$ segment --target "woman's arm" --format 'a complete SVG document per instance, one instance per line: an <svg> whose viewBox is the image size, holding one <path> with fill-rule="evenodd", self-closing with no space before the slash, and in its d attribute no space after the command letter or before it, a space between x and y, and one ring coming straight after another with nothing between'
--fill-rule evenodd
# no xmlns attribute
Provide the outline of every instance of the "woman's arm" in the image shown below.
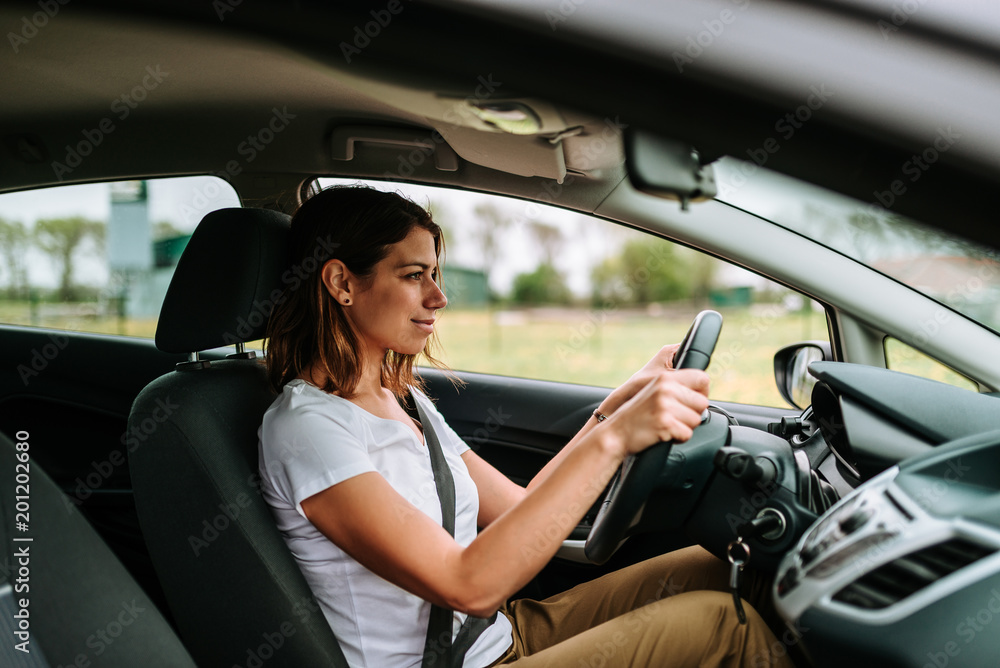
<svg viewBox="0 0 1000 668"><path fill-rule="evenodd" d="M546 537L557 531L566 534L578 519L570 514L579 507L581 516L601 491L620 460L610 439L594 439L589 447L579 448L563 470L553 474L552 479L487 527L467 548L462 548L440 525L408 502L377 473L365 473L331 487L301 502L307 518L326 536L365 567L393 583L433 603L481 617L491 615L512 594L529 581L551 557L559 545Z"/></svg>
<svg viewBox="0 0 1000 668"><path fill-rule="evenodd" d="M528 491L539 485L562 461L597 424L596 418L591 416L574 438L555 455L524 488L512 481L471 450L463 453L462 457L479 491L479 507L478 526L485 527L524 498ZM598 410L606 416L611 415L655 377L672 368L672 361L679 344L673 344L664 347L641 369L622 385L611 393L601 404Z"/></svg>
<svg viewBox="0 0 1000 668"><path fill-rule="evenodd" d="M557 468L562 461L597 424L597 419L591 416L580 430L532 479L526 488L520 486L495 468L472 450L468 450L461 455L479 491L479 512L478 523L480 527L485 527L519 503L531 489L535 488ZM655 377L672 368L674 354L680 344L665 346L644 366L603 401L598 410L605 415L611 415Z"/></svg>
<svg viewBox="0 0 1000 668"><path fill-rule="evenodd" d="M436 523L404 499L379 474L365 473L333 486L302 501L303 512L323 534L371 571L424 599L477 616L488 616L527 582L552 558L564 539L603 490L624 456L664 440L686 440L700 421L700 414L707 406L708 377L703 372L687 371L659 375L619 408L611 418L582 436L538 484L525 493L521 501L493 520L466 549L462 547Z"/></svg>
<svg viewBox="0 0 1000 668"><path fill-rule="evenodd" d="M602 402L597 410L605 416L610 416L653 379L672 369L673 357L680 344L672 344L663 347L658 353L627 381L615 390ZM573 439L542 468L528 484L527 489L529 490L541 483L576 446L578 442L598 424L596 417L591 416Z"/></svg>

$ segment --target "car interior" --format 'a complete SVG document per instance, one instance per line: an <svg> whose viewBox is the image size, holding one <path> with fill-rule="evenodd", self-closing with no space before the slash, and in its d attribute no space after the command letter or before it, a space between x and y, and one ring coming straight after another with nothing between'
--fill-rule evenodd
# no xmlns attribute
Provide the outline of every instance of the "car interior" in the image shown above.
<svg viewBox="0 0 1000 668"><path fill-rule="evenodd" d="M272 399L257 343L266 329L266 306L282 289L289 215L328 178L419 184L495 195L584 213L720 257L820 303L827 325L826 338L774 351L774 375L787 407L717 401L685 447L662 444L624 473L572 533L557 556L518 596L542 597L674 548L698 543L723 558L737 531L746 531L754 566L774 576L776 605L791 629L780 641L813 665L918 665L942 655L954 665L991 665L997 642L954 625L988 607L1000 580L1000 521L997 480L1000 372L996 331L856 260L722 199L724 155L764 168L753 152L815 84L808 68L838 62L852 73L837 81L831 102L766 155L766 168L866 203L886 189L933 125L953 123L976 141L958 141L892 209L991 249L1000 243L992 194L1000 174L1000 133L989 131L999 41L984 33L969 37L966 22L927 24L917 15L892 54L865 71L849 49L880 55L877 2L766 3L740 14L740 39L693 56L688 74L656 36L683 49L688 31L722 11L743 12L745 3L681 3L644 22L651 8L565 1L542 12L525 2L338 3L237 1L74 4L44 1L0 6L0 23L11 31L0 83L0 196L65 185L209 175L230 183L240 206L208 207L176 265L151 339L0 323L0 492L2 496L0 599L12 638L29 643L32 659L4 644L11 665L347 666L346 659L258 493L257 428ZM525 483L569 440L609 392L608 387L422 367L421 375L449 423L484 458L516 482ZM885 337L920 343L921 351L970 380L977 392L886 370ZM30 622L18 622L20 543L14 518L28 471L30 451L31 561ZM871 89L882 70L926 78L924 88L886 83L881 98ZM806 49L798 36L823 20L830 30ZM952 97L940 100L938 76L948 78ZM24 376L36 352L55 350ZM914 337L926 322L936 322L933 336ZM760 68L745 71L751 52Z"/></svg>

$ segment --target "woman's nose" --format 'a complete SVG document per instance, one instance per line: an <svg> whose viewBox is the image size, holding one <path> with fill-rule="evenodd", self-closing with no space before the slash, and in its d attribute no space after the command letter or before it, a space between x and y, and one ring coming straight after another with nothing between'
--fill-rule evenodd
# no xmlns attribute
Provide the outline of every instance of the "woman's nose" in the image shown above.
<svg viewBox="0 0 1000 668"><path fill-rule="evenodd" d="M438 284L432 281L430 292L425 301L425 305L429 308L442 309L447 305L448 300Z"/></svg>

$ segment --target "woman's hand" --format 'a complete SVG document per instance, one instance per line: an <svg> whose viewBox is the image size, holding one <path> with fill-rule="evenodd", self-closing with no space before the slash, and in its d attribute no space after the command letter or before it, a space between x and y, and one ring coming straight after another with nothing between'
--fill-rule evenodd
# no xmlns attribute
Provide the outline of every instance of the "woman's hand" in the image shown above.
<svg viewBox="0 0 1000 668"><path fill-rule="evenodd" d="M598 410L602 413L609 416L646 386L653 379L661 375L664 371L673 369L673 359L680 343L665 346L648 362L628 380L610 394L601 404Z"/></svg>
<svg viewBox="0 0 1000 668"><path fill-rule="evenodd" d="M606 472L608 479L624 457L664 440L686 441L700 422L702 412L708 407L708 375L698 370L673 370L673 358L681 344L672 344L663 347L654 357L627 381L610 393L597 410L610 418L601 424L591 418L569 443L546 464L527 486L529 492L543 484L579 446L587 442L598 443L615 460L610 472ZM597 492L603 492L605 479Z"/></svg>
<svg viewBox="0 0 1000 668"><path fill-rule="evenodd" d="M659 442L670 441L682 442L688 440L701 421L701 416L708 406L709 376L703 371L691 369L661 371L627 401L617 409L609 419L599 427L612 432L616 437L622 457L639 452Z"/></svg>

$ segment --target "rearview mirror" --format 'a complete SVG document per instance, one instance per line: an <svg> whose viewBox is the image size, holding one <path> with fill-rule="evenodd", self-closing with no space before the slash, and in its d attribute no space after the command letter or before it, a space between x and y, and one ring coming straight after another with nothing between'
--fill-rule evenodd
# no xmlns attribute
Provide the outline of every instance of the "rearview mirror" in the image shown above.
<svg viewBox="0 0 1000 668"><path fill-rule="evenodd" d="M825 341L809 341L794 344L781 349L774 356L774 369L776 384L781 395L789 404L801 410L810 404L812 391L817 379L808 373L808 367L814 361L832 361L832 351L829 343Z"/></svg>
<svg viewBox="0 0 1000 668"><path fill-rule="evenodd" d="M637 190L648 194L679 201L685 211L689 202L712 199L717 194L714 171L711 165L703 165L697 151L690 145L642 130L626 129L624 139L627 169L630 181Z"/></svg>

